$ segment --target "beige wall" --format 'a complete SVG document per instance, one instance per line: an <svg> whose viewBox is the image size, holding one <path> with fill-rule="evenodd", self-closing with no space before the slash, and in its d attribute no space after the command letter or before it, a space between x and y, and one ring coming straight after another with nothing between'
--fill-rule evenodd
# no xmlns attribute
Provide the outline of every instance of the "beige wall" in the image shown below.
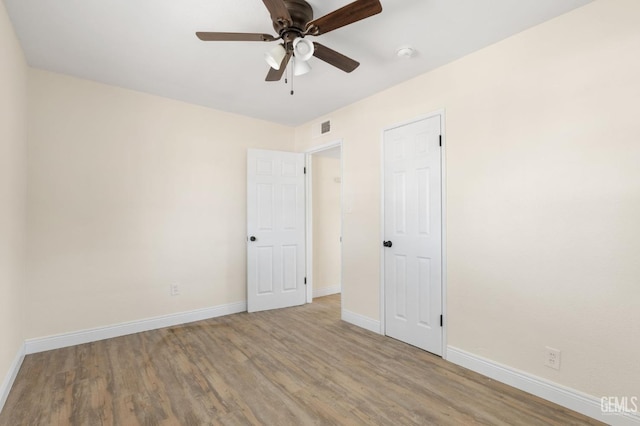
<svg viewBox="0 0 640 426"><path fill-rule="evenodd" d="M293 129L279 125L43 71L31 70L29 107L28 282L29 301L27 337L33 338L246 300L246 153L248 148L293 150ZM173 282L181 285L181 296L170 296L169 287Z"/></svg>
<svg viewBox="0 0 640 426"><path fill-rule="evenodd" d="M27 69L23 54L5 10L4 4L0 1L0 386L3 384L12 364L22 345L24 338L24 264L26 169L26 104L27 90L26 73Z"/></svg>
<svg viewBox="0 0 640 426"><path fill-rule="evenodd" d="M316 154L312 156L313 186L312 190L313 198L313 287L314 291L340 286L340 266L341 248L340 239L341 225L340 210L341 184L334 179L341 177L340 158L327 157Z"/></svg>
<svg viewBox="0 0 640 426"><path fill-rule="evenodd" d="M345 309L375 319L379 318L380 210L380 149L382 129L441 108L446 109L446 140L448 341L449 345L593 395L638 395L640 347L640 221L640 53L640 3L636 0L601 0L331 114L333 125L331 139L343 138L345 197L343 300ZM328 142L329 138L309 139L311 123L296 129L297 150ZM562 349L562 368L558 372L543 366L544 346Z"/></svg>

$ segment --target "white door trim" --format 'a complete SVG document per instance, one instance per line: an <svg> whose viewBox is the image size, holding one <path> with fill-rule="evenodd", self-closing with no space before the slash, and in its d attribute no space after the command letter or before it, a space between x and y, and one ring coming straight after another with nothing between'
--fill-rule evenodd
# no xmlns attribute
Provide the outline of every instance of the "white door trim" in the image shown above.
<svg viewBox="0 0 640 426"><path fill-rule="evenodd" d="M442 343L442 358L447 359L447 303L447 273L446 266L447 262L446 239L446 160L445 109L440 109L425 115L421 116L383 128L380 133L380 188L381 186L380 209L381 213L379 247L380 253L380 299L379 303L380 321L380 334L385 335L386 326L385 321L385 287L384 248L381 243L385 237L384 195L385 191L384 178L384 135L387 131L410 124L437 116L440 116L440 123L442 138L441 161L441 182L442 190L441 194L442 228L442 312L444 320L443 324Z"/></svg>
<svg viewBox="0 0 640 426"><path fill-rule="evenodd" d="M305 191L306 195L306 268L305 275L307 279L306 294L306 302L311 303L313 299L313 219L312 168L312 155L335 147L339 147L341 152L340 163L341 184L340 182L341 202L340 220L341 236L343 235L344 210L343 206L344 202L343 190L344 186L344 178L343 174L344 162L344 156L343 143L342 138L334 141L311 148L305 151L306 183ZM343 251L341 248L340 259L340 284L342 289L343 281Z"/></svg>

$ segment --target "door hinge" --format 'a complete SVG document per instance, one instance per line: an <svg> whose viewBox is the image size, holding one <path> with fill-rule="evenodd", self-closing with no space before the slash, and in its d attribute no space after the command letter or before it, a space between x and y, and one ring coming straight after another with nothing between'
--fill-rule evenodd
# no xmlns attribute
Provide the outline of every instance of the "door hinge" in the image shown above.
<svg viewBox="0 0 640 426"><path fill-rule="evenodd" d="M305 286L307 283L307 279L305 276L304 281Z"/></svg>
<svg viewBox="0 0 640 426"><path fill-rule="evenodd" d="M442 146L442 135L439 135L439 146Z"/></svg>
<svg viewBox="0 0 640 426"><path fill-rule="evenodd" d="M306 167L304 167L303 170L304 174L306 174Z"/></svg>
<svg viewBox="0 0 640 426"><path fill-rule="evenodd" d="M440 325L442 328L443 324L443 315L440 315Z"/></svg>

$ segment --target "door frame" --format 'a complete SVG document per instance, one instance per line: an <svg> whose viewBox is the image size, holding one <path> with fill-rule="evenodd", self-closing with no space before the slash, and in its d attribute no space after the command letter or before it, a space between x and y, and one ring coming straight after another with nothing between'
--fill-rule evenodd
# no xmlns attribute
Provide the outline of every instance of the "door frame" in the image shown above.
<svg viewBox="0 0 640 426"><path fill-rule="evenodd" d="M442 218L441 222L442 276L442 314L444 319L443 323L442 338L442 358L447 360L447 327L448 323L447 306L447 279L446 220L446 144L445 111L443 108L430 113L405 121L385 127L381 130L380 155L380 174L381 178L380 183L381 190L380 205L381 216L380 227L380 300L380 334L386 335L385 310L385 287L384 248L381 244L385 237L385 221L384 196L385 192L384 153L384 136L387 131L434 117L439 115L442 140L442 147L440 151L441 155L440 159L441 165L441 212Z"/></svg>
<svg viewBox="0 0 640 426"><path fill-rule="evenodd" d="M304 151L306 172L305 186L306 202L305 200L306 212L305 224L306 230L306 268L305 275L307 280L306 291L306 303L312 303L313 299L313 203L312 180L313 176L312 165L312 155L336 147L340 147L340 174L341 178L340 187L340 234L342 239L344 227L344 178L343 174L344 168L344 156L343 143L342 138L322 145L315 146ZM340 272L341 300L342 302L343 278L343 265L344 257L341 243L340 258Z"/></svg>

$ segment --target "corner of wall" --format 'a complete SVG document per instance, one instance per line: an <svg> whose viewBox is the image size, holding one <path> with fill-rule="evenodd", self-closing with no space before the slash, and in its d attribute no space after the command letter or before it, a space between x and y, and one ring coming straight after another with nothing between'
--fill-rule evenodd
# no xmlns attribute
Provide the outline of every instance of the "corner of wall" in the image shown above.
<svg viewBox="0 0 640 426"><path fill-rule="evenodd" d="M0 103L0 245L2 249L0 253L0 295L0 379L0 410L2 409L24 357L25 265L26 223L26 206L27 106L27 66L23 52L15 33L4 4L0 2L0 83L0 92L2 96Z"/></svg>

